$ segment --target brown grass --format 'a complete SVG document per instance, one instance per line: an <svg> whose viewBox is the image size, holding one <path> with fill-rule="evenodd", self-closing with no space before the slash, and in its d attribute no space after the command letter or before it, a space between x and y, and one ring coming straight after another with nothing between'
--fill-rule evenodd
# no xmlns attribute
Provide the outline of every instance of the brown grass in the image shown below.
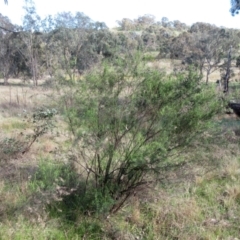
<svg viewBox="0 0 240 240"><path fill-rule="evenodd" d="M0 112L1 110L3 116L6 115L6 116L19 114L23 115L28 111L30 111L38 106L40 106L47 103L48 104L52 101L51 97L52 91L50 90L44 90L40 87L36 88L32 88L28 86L0 86Z"/></svg>
<svg viewBox="0 0 240 240"><path fill-rule="evenodd" d="M175 69L179 69L177 70L184 69L185 67L181 62L183 61L179 60L165 59L161 59L159 60L155 60L157 61L147 63L147 66L150 67L164 71L168 74L172 73L174 70ZM234 73L234 75L231 79L230 81L233 82L239 82L240 80L240 69L236 67L235 68L235 63L233 63L231 69ZM217 69L209 75L209 82L212 83L216 83L217 80L221 79L220 71ZM206 73L204 70L203 80L205 83L206 77Z"/></svg>

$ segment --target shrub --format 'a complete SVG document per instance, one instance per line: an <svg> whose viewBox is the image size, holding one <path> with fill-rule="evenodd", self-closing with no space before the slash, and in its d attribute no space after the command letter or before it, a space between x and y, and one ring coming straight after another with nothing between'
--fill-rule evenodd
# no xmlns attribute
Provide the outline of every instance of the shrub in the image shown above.
<svg viewBox="0 0 240 240"><path fill-rule="evenodd" d="M15 136L2 138L0 140L0 162L6 161L15 158L17 158L27 146L27 142L26 139L22 138L24 137L20 135L19 136Z"/></svg>
<svg viewBox="0 0 240 240"><path fill-rule="evenodd" d="M86 186L85 194L92 191L93 187L97 188L103 196L109 196L114 202L108 210L113 213L119 209L129 196L138 190L139 186L149 183L161 178L163 172L182 164L179 158L175 159L171 156L179 149L186 148L194 138L198 136L209 127L210 120L219 110L219 102L216 98L213 89L200 83L201 77L195 72L190 69L186 72L168 76L152 69L143 67L138 57L136 62L133 58L110 65L106 64L99 70L94 71L87 75L79 84L75 85L71 95L71 101L64 101L65 114L74 137L74 147L75 151L72 157L84 173Z"/></svg>

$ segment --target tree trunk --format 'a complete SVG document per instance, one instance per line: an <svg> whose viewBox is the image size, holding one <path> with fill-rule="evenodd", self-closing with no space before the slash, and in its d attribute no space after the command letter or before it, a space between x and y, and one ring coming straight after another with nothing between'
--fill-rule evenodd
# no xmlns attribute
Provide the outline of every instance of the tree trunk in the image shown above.
<svg viewBox="0 0 240 240"><path fill-rule="evenodd" d="M35 86L39 85L38 84L37 73L36 60L33 56L32 58L31 63L32 73L34 87Z"/></svg>
<svg viewBox="0 0 240 240"><path fill-rule="evenodd" d="M207 70L206 80L206 84L208 84L209 80L210 70Z"/></svg>
<svg viewBox="0 0 240 240"><path fill-rule="evenodd" d="M224 91L222 92L226 93L228 92L228 88L230 76L231 60L231 55L232 45L229 50L228 56L228 60L227 64L226 73L224 77Z"/></svg>
<svg viewBox="0 0 240 240"><path fill-rule="evenodd" d="M8 85L8 77L6 76L4 76L4 85Z"/></svg>
<svg viewBox="0 0 240 240"><path fill-rule="evenodd" d="M4 81L4 85L8 85L9 73L8 69L7 71L6 68L4 68L3 75Z"/></svg>

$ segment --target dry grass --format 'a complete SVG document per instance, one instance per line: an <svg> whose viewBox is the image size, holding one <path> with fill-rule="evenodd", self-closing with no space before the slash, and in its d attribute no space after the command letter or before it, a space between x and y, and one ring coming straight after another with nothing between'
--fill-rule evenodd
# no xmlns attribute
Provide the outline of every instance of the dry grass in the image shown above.
<svg viewBox="0 0 240 240"><path fill-rule="evenodd" d="M147 197L141 194L132 198L127 206L122 209L117 216L113 216L110 220L112 228L108 229L113 239L176 239L183 240L187 239L191 240L208 239L237 239L239 235L240 193L240 166L238 144L229 143L225 142L225 146L219 146L216 140L216 144L212 143L210 147L211 151L203 153L204 149L200 147L191 154L191 157L198 158L198 160L185 168L181 169L181 175L189 176L184 174L190 172L196 177L194 178L185 178L179 181L172 179L165 185L161 185L149 191ZM211 162L215 156L217 164ZM180 173L174 174L178 178ZM206 158L203 162L201 158Z"/></svg>
<svg viewBox="0 0 240 240"><path fill-rule="evenodd" d="M48 104L52 101L51 97L52 91L50 90L44 90L39 87L40 88L32 88L28 86L16 86L12 85L14 86L1 86L0 89L0 110L1 114L0 115L0 119L5 116L7 117L12 115L16 116L17 115L25 116L23 115L25 114L38 106L45 105L43 104Z"/></svg>
<svg viewBox="0 0 240 240"><path fill-rule="evenodd" d="M2 117L2 119L0 119L0 127L1 131L5 133L15 131L22 131L26 129L28 125L28 123L27 122L22 120L22 119L12 117L6 118Z"/></svg>
<svg viewBox="0 0 240 240"><path fill-rule="evenodd" d="M59 144L59 142L64 143L66 136L62 137L62 133L57 136L56 129L53 133L49 133L41 137L38 141L34 143L29 152L22 154L23 150L28 146L34 133L33 128L34 126L30 120L34 109L44 106L49 106L50 104L54 104L49 96L51 96L53 92L52 90L45 90L40 87L36 88L32 88L28 86L18 86L18 81L16 80L10 82L15 85L9 86L0 86L0 143L1 147L0 152L0 162L1 166L0 175L0 180L4 179L13 182L19 182L20 186L22 189L20 175L22 174L23 179L26 180L25 176L32 175L31 170L28 174L26 169L31 169L36 167L37 163L36 161L40 156L45 157L53 155Z"/></svg>
<svg viewBox="0 0 240 240"><path fill-rule="evenodd" d="M147 63L147 66L156 69L166 72L168 74L172 73L174 69L176 66L180 67L181 65L181 61L179 60L164 59L160 59L162 60L159 60L152 62Z"/></svg>
<svg viewBox="0 0 240 240"><path fill-rule="evenodd" d="M147 63L147 66L150 67L166 72L168 74L172 73L175 69L182 70L187 66L182 65L182 61L180 60L165 59L161 59L159 60L155 60L157 61ZM231 69L234 73L234 75L230 81L233 82L239 82L240 80L240 69L236 67L235 66L234 62L231 68ZM216 83L217 80L221 79L221 75L219 70L217 69L209 75L209 82L212 83ZM206 73L204 70L203 80L205 83L206 77Z"/></svg>

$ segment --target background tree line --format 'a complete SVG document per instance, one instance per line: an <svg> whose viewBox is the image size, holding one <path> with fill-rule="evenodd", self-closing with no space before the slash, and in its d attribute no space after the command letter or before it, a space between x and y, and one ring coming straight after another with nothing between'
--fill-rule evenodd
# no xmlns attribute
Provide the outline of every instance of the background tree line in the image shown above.
<svg viewBox="0 0 240 240"><path fill-rule="evenodd" d="M136 50L157 53L159 58L165 58L178 59L182 61L183 65L193 65L198 68L201 74L206 73L206 83L210 74L223 66L226 59L228 50L232 46L236 58L238 54L237 50L240 39L240 31L233 29L219 28L213 25L199 22L189 26L177 20L171 21L164 16L161 21L156 21L154 16L150 15L144 15L133 20L124 18L118 22L119 26L116 30L110 30L104 22L95 22L83 13L78 12L74 15L69 12L63 12L53 16L48 16L42 20L37 13L33 0L25 1L25 15L23 21L22 26L13 25L7 17L0 15L0 78L4 78L4 84L7 84L9 78L31 79L34 85L38 85L38 80L48 76L52 78L63 74L72 80L78 75L99 63L106 58L121 58L126 52L130 53Z"/></svg>

